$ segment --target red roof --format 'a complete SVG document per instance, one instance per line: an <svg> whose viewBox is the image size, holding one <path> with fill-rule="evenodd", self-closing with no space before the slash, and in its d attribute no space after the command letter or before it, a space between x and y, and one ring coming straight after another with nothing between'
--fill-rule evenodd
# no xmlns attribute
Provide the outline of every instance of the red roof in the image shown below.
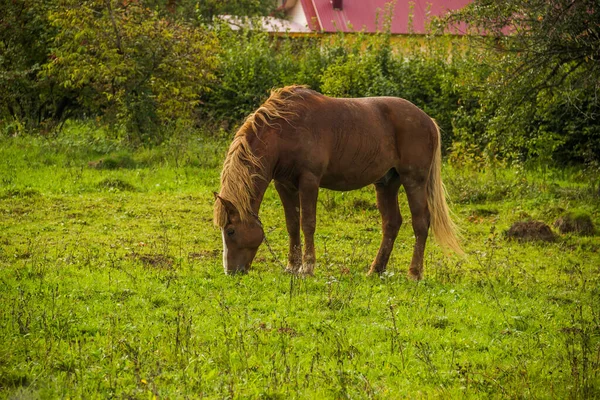
<svg viewBox="0 0 600 400"><path fill-rule="evenodd" d="M333 0L301 0L305 15L311 30L328 32L347 31L359 31L374 32L382 30L383 20L383 13L386 8L386 4L392 0L337 0L336 3L341 3L341 9L334 9ZM391 30L392 34L425 33L425 25L428 9L431 16L441 16L450 10L459 9L470 3L473 0L398 0L394 8ZM413 28L411 33L408 28L410 7L409 3L414 4L413 13ZM380 15L377 23L377 15Z"/></svg>

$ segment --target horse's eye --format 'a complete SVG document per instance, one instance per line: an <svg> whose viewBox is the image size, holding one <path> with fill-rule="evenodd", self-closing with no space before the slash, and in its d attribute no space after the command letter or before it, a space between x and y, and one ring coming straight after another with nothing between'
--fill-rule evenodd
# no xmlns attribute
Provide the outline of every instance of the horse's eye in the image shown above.
<svg viewBox="0 0 600 400"><path fill-rule="evenodd" d="M235 230L231 228L226 231L226 232L228 236L233 236L235 232Z"/></svg>

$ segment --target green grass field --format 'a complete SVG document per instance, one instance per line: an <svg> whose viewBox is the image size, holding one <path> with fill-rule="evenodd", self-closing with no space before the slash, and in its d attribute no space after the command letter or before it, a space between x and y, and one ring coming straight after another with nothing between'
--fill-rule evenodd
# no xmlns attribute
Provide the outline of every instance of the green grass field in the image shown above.
<svg viewBox="0 0 600 400"><path fill-rule="evenodd" d="M288 243L282 208L274 190L270 187L260 212L270 246L261 246L252 270L247 276L224 276L222 265L220 232L212 226L212 191L217 191L220 164L226 148L224 140L201 139L133 152L97 138L72 136L67 139L0 139L0 397L5 398L337 398L598 398L600 394L600 236L560 235L551 243L509 241L504 234L514 221L533 219L551 224L565 212L587 213L600 228L600 201L596 177L585 171L528 172L518 168L476 172L445 167L443 175L452 199L456 221L462 227L467 257L445 256L431 240L426 251L425 281L416 283L405 278L414 240L405 196L400 194L404 222L385 276L365 277L380 242L380 221L373 188L347 193L321 191L316 239L318 264L313 278L300 279L282 272Z"/></svg>

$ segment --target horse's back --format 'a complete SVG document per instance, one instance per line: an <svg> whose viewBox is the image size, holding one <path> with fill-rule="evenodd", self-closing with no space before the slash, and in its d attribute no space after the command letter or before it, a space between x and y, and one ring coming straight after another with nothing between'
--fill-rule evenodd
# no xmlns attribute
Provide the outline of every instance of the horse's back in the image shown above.
<svg viewBox="0 0 600 400"><path fill-rule="evenodd" d="M300 172L304 171L319 176L323 187L338 190L350 190L362 187L377 181L387 174L390 169L401 170L407 166L426 166L430 164L431 131L433 123L425 113L407 100L394 97L377 97L342 99L328 97L309 90L303 90L292 107L297 117L289 126L279 133L283 143L279 147L285 154L280 158L287 161L288 167Z"/></svg>

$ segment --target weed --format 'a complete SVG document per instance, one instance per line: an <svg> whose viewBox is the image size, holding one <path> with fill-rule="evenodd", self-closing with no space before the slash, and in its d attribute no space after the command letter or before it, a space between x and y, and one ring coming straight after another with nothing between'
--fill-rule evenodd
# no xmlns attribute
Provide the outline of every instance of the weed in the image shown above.
<svg viewBox="0 0 600 400"><path fill-rule="evenodd" d="M31 188L10 188L5 190L3 194L0 197L0 199L17 198L33 198L41 195L38 190Z"/></svg>
<svg viewBox="0 0 600 400"><path fill-rule="evenodd" d="M88 166L91 168L98 169L112 170L125 168L128 169L135 168L137 164L130 154L122 153L108 156L97 160L88 162Z"/></svg>
<svg viewBox="0 0 600 400"><path fill-rule="evenodd" d="M136 187L130 183L122 179L116 178L106 178L99 182L98 181L97 187L105 189L113 190L126 191L137 191Z"/></svg>

